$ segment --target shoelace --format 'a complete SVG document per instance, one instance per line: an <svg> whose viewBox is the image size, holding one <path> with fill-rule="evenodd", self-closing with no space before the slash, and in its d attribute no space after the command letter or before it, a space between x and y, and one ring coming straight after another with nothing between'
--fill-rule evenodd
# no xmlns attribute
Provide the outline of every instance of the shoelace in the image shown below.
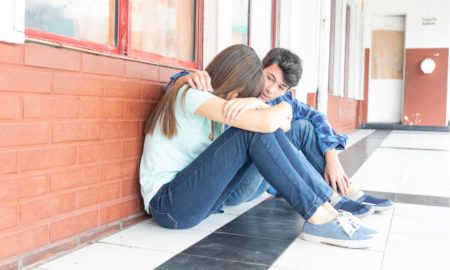
<svg viewBox="0 0 450 270"><path fill-rule="evenodd" d="M341 211L340 214L341 215L345 218L348 219L349 223L357 230L361 227L361 220L351 214L347 212Z"/></svg>
<svg viewBox="0 0 450 270"><path fill-rule="evenodd" d="M337 217L336 220L337 225L341 227L346 234L352 239L353 234L359 229L360 225L356 224L356 222L357 221L353 220L353 217L341 212Z"/></svg>

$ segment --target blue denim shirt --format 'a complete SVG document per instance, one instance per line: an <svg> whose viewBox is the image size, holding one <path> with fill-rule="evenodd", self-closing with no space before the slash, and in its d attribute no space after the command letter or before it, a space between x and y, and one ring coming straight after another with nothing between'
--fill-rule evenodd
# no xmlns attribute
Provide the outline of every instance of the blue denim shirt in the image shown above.
<svg viewBox="0 0 450 270"><path fill-rule="evenodd" d="M286 94L266 103L273 106L283 101L289 102L293 109L293 121L301 119L310 121L314 127L319 140L319 148L323 154L332 149L343 150L345 148L348 137L343 134L337 134L332 128L326 116L322 113L316 110L310 106L297 100L297 99L293 97L291 92L288 91ZM190 72L185 70L172 76L168 85L166 86L165 91L170 87L177 78L188 75Z"/></svg>
<svg viewBox="0 0 450 270"><path fill-rule="evenodd" d="M271 101L267 102L270 105L275 105L283 101L288 102L292 106L293 110L293 121L296 120L302 119L310 121L314 127L319 140L319 147L323 154L329 150L335 148L333 149L341 150L345 149L346 144L348 137L344 135L337 134L332 128L326 116L322 113L316 110L310 106L306 104L301 102L292 96L292 92L287 92L287 93Z"/></svg>

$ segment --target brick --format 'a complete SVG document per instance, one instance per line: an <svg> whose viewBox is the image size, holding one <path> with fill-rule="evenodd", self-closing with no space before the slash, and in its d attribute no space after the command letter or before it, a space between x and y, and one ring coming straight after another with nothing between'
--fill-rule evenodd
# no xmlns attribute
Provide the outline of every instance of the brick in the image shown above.
<svg viewBox="0 0 450 270"><path fill-rule="evenodd" d="M0 165L1 163L0 170L0 174L6 174L13 173L17 172L18 168L18 156L17 152L0 152Z"/></svg>
<svg viewBox="0 0 450 270"><path fill-rule="evenodd" d="M44 72L35 70L23 69L12 68L0 66L0 91L28 92L33 93L51 93L52 75L50 72Z"/></svg>
<svg viewBox="0 0 450 270"><path fill-rule="evenodd" d="M80 118L100 118L103 116L102 111L102 100L100 99L93 99L91 100L81 100L80 103Z"/></svg>
<svg viewBox="0 0 450 270"><path fill-rule="evenodd" d="M100 171L98 166L93 166L89 167L81 168L70 170L65 170L61 172L54 173L50 175L50 181L49 183L50 191L54 191L65 190L77 187L80 187L96 183L99 178Z"/></svg>
<svg viewBox="0 0 450 270"><path fill-rule="evenodd" d="M102 96L102 80L100 79L89 77L77 75L61 74L56 74L54 80L54 92L57 93L69 95L95 96Z"/></svg>
<svg viewBox="0 0 450 270"><path fill-rule="evenodd" d="M20 223L24 224L37 221L43 219L72 211L76 209L76 192L72 192L47 198L39 199L27 202L20 205Z"/></svg>
<svg viewBox="0 0 450 270"><path fill-rule="evenodd" d="M77 207L82 208L90 206L108 201L116 199L120 197L120 182L115 182L117 183L113 183L97 187L81 190L79 191L78 196L78 201L79 203Z"/></svg>
<svg viewBox="0 0 450 270"><path fill-rule="evenodd" d="M84 72L104 75L123 76L125 75L125 64L124 60L112 58L107 57L88 54L82 54L82 71Z"/></svg>
<svg viewBox="0 0 450 270"><path fill-rule="evenodd" d="M95 227L98 225L98 215L97 211L90 211L92 212L85 213L75 216L54 222L50 224L50 242L53 242L76 235Z"/></svg>
<svg viewBox="0 0 450 270"><path fill-rule="evenodd" d="M154 108L156 106L155 104L136 102L127 102L125 103L124 112L124 118L129 119L138 119L143 120L145 121L148 117L150 113Z"/></svg>
<svg viewBox="0 0 450 270"><path fill-rule="evenodd" d="M3 230L17 225L17 219L18 221L17 214L17 207L16 205L4 206L0 205L0 230Z"/></svg>
<svg viewBox="0 0 450 270"><path fill-rule="evenodd" d="M56 113L53 106L54 103L52 98L29 97L25 97L24 100L24 118L29 119L40 119L38 118L46 119L50 118Z"/></svg>
<svg viewBox="0 0 450 270"><path fill-rule="evenodd" d="M122 142L112 142L110 143L103 143L84 145L79 147L79 162L80 164L98 161L102 160L103 161L108 160L117 159L122 157Z"/></svg>
<svg viewBox="0 0 450 270"><path fill-rule="evenodd" d="M22 117L21 113L22 109L21 104L21 99L20 97L8 96L0 96L0 119L18 119Z"/></svg>
<svg viewBox="0 0 450 270"><path fill-rule="evenodd" d="M81 67L81 54L75 51L43 45L30 43L26 43L24 50L25 60L25 64L31 66L44 67L54 69L59 69L73 71L80 71Z"/></svg>
<svg viewBox="0 0 450 270"><path fill-rule="evenodd" d="M123 161L112 163L102 165L101 176L101 181L107 181L115 179L123 178L129 176L136 176L138 175L139 167L139 160L132 160L128 161Z"/></svg>
<svg viewBox="0 0 450 270"><path fill-rule="evenodd" d="M135 62L127 61L126 64L126 76L132 78L142 79L147 80L158 81L159 76L159 72L158 67L154 65Z"/></svg>
<svg viewBox="0 0 450 270"><path fill-rule="evenodd" d="M42 149L28 150L19 152L19 166L20 170L25 171L43 169L50 168L59 167L67 165L72 165L76 163L76 150L77 150L75 146L71 146L69 147L46 148Z"/></svg>
<svg viewBox="0 0 450 270"><path fill-rule="evenodd" d="M102 116L105 118L121 118L123 115L123 101L107 100L103 102L102 107Z"/></svg>
<svg viewBox="0 0 450 270"><path fill-rule="evenodd" d="M23 64L23 45L16 45L5 43L0 42L0 62L6 63L19 64Z"/></svg>
<svg viewBox="0 0 450 270"><path fill-rule="evenodd" d="M124 142L123 149L123 156L124 158L133 157L140 157L142 153L143 145L143 141L141 140L138 140L134 141L130 141Z"/></svg>
<svg viewBox="0 0 450 270"><path fill-rule="evenodd" d="M60 97L54 100L54 107L56 107L56 115L55 113L56 118L78 118L79 114L79 98L64 98Z"/></svg>
<svg viewBox="0 0 450 270"><path fill-rule="evenodd" d="M0 243L8 243L7 245L5 244L0 245L0 259L2 259L16 255L18 255L32 249L43 246L48 243L48 225L45 225L33 228L23 231L18 231L13 234L5 236L0 238Z"/></svg>
<svg viewBox="0 0 450 270"><path fill-rule="evenodd" d="M87 232L80 237L80 243L92 242L98 239L103 238L111 234L120 230L121 229L120 224L113 224L115 225L110 225L99 227L96 228Z"/></svg>
<svg viewBox="0 0 450 270"><path fill-rule="evenodd" d="M181 71L182 70L171 68L165 67L161 67L160 65L159 70L159 79L157 79L161 82L166 83L170 81L170 77L175 74Z"/></svg>
<svg viewBox="0 0 450 270"><path fill-rule="evenodd" d="M130 179L121 181L121 196L123 197L135 194L139 195L140 182L139 184L138 178L134 178Z"/></svg>
<svg viewBox="0 0 450 270"><path fill-rule="evenodd" d="M59 123L53 125L52 132L52 142L60 142L81 141L91 141L100 139L100 123Z"/></svg>
<svg viewBox="0 0 450 270"><path fill-rule="evenodd" d="M57 256L64 253L65 252L73 250L78 246L78 240L74 239L67 242L65 240L64 243L55 245L50 247L46 246L44 250L40 249L37 252L29 253L23 256L22 260L22 267L31 265L44 260L49 259L52 257Z"/></svg>
<svg viewBox="0 0 450 270"><path fill-rule="evenodd" d="M106 80L104 82L104 88L105 96L115 97L134 98L140 98L141 96L141 90L142 86L139 82L131 81Z"/></svg>
<svg viewBox="0 0 450 270"><path fill-rule="evenodd" d="M154 102L157 102L163 95L164 86L157 84L144 84L143 87L143 99L150 100Z"/></svg>
<svg viewBox="0 0 450 270"><path fill-rule="evenodd" d="M49 124L44 123L42 124L0 124L0 146L17 146L24 145L45 144L49 143L50 128Z"/></svg>
<svg viewBox="0 0 450 270"><path fill-rule="evenodd" d="M136 213L137 211L138 213L137 199L134 199L127 201L117 204L103 208L100 211L100 221L101 225L109 223L116 220L121 219Z"/></svg>
<svg viewBox="0 0 450 270"><path fill-rule="evenodd" d="M24 198L30 198L34 196L46 193L48 189L48 175L33 175L35 176L30 176L12 179L0 183L0 201L18 200Z"/></svg>
<svg viewBox="0 0 450 270"><path fill-rule="evenodd" d="M102 139L111 139L128 138L132 138L141 137L141 122L111 122L107 123L102 123Z"/></svg>

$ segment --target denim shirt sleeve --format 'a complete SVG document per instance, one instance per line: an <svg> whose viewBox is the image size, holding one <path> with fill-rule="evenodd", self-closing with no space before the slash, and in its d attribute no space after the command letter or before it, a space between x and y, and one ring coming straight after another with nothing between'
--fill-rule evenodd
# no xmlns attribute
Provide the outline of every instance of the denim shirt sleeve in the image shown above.
<svg viewBox="0 0 450 270"><path fill-rule="evenodd" d="M310 106L295 99L290 92L268 103L274 105L284 101L288 102L292 106L293 110L293 120L307 120L311 122L315 129L315 132L319 140L319 147L323 154L324 154L331 149L343 150L345 148L348 137L343 134L337 134L332 128L326 116L322 113L316 110Z"/></svg>
<svg viewBox="0 0 450 270"><path fill-rule="evenodd" d="M185 70L182 71L177 73L171 76L170 79L169 83L164 87L164 93L166 93L178 78L184 76L189 75L189 71Z"/></svg>

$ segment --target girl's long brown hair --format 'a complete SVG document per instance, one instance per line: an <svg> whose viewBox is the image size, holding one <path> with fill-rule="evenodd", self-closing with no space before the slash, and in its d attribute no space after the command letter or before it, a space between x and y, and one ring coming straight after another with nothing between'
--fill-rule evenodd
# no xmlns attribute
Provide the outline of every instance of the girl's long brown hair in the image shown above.
<svg viewBox="0 0 450 270"><path fill-rule="evenodd" d="M258 97L264 88L264 77L262 69L262 63L253 49L245 45L233 45L220 52L210 63L206 68L211 78L211 84L214 90L213 94L225 99L232 90L239 90L239 97ZM183 85L180 81L174 84L170 90L163 96L154 110L146 122L145 133L153 133L159 120L162 133L167 137L171 138L177 134L177 124L175 114L175 103L178 92ZM185 101L183 95L182 103ZM184 91L184 96L187 92L188 91Z"/></svg>

